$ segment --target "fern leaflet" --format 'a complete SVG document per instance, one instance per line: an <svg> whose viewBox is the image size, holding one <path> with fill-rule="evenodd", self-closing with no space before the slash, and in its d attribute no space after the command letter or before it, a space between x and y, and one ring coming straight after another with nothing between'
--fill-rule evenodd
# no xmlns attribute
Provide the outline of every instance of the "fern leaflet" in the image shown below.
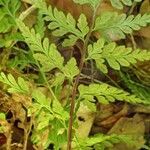
<svg viewBox="0 0 150 150"><path fill-rule="evenodd" d="M18 0L12 1L14 0L0 0L0 28L1 26L0 31L0 33L5 33L9 31L12 26L13 28L16 24L15 23L15 17L17 12L20 7L20 1Z"/></svg>
<svg viewBox="0 0 150 150"><path fill-rule="evenodd" d="M0 75L0 81L10 86L10 88L8 88L8 92L13 93L18 93L27 94L31 93L29 91L29 87L27 83L23 78L19 77L18 78L17 82L14 77L10 74L7 75L7 76L2 72Z"/></svg>
<svg viewBox="0 0 150 150"><path fill-rule="evenodd" d="M110 0L111 3L113 7L117 8L118 9L123 9L123 5L130 6L134 3L132 2L140 2L143 0Z"/></svg>
<svg viewBox="0 0 150 150"><path fill-rule="evenodd" d="M102 34L107 38L109 39L109 37L115 36L119 39L121 38L125 38L125 34L130 34L134 31L132 30L138 30L142 27L145 27L149 22L150 24L150 14L143 14L145 15L138 14L137 16L133 16L133 15L128 16L125 14L119 14L115 12L105 12L101 14L101 15L97 17L95 24L95 26L94 30L96 30L100 32Z"/></svg>
<svg viewBox="0 0 150 150"><path fill-rule="evenodd" d="M69 12L66 16L62 11L58 11L55 7L53 10L51 6L50 5L47 9L46 3L41 0L35 0L34 3L37 8L39 8L39 9L43 15L45 15L44 19L50 22L48 26L49 29L52 30L53 30L53 35L56 36L62 36L66 34L69 34L69 38L67 41L67 38L63 44L65 46L70 46L74 45L77 40L80 39L84 41L84 38L89 31L88 22L87 24L86 16L83 14L80 15L77 23L76 21L70 13Z"/></svg>
<svg viewBox="0 0 150 150"><path fill-rule="evenodd" d="M129 102L130 103L136 104L138 103L149 104L149 102L141 99L134 95L130 95L129 93L115 87L112 87L107 84L90 84L89 86L81 85L79 87L80 99L84 99L83 103L85 101L95 102L94 97L96 97L99 102L102 103L106 104L110 102L115 102L116 100Z"/></svg>
<svg viewBox="0 0 150 150"><path fill-rule="evenodd" d="M127 67L133 64L137 63L137 61L139 61L150 60L150 52L143 50L137 49L133 51L131 48L127 48L124 46L117 46L115 42L112 42L108 44L105 44L105 40L103 39L99 39L97 42L92 45L89 45L88 48L88 56L87 60L90 59L94 59L98 68L105 73L107 73L107 67L104 63L106 60L112 69L120 70L120 66L124 66Z"/></svg>
<svg viewBox="0 0 150 150"><path fill-rule="evenodd" d="M104 150L105 148L109 148L115 144L122 142L128 145L134 145L137 141L134 140L134 142L132 136L124 135L120 135L114 134L110 135L98 134L97 134L92 137L88 137L85 139L79 139L79 142L77 147L76 145L76 150L77 148L80 149L86 148L88 149L89 147L89 150L91 146L94 146L94 149L99 149Z"/></svg>

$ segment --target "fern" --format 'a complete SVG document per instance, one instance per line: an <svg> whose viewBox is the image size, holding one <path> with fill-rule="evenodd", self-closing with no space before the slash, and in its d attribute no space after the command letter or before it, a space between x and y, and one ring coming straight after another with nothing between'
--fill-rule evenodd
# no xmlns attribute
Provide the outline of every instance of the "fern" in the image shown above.
<svg viewBox="0 0 150 150"><path fill-rule="evenodd" d="M64 67L63 70L63 72L67 78L68 77L72 82L74 76L78 74L79 72L79 70L77 66L76 65L76 60L73 58L71 58Z"/></svg>
<svg viewBox="0 0 150 150"><path fill-rule="evenodd" d="M145 15L138 14L137 16L133 16L133 15L128 16L125 14L119 14L115 12L104 12L99 16L98 16L95 23L95 27L94 30L97 31L98 31L105 36L108 40L110 35L111 39L114 36L119 39L121 38L125 38L125 34L130 34L134 31L132 30L138 30L142 27L145 27L149 22L150 24L150 14L143 14Z"/></svg>
<svg viewBox="0 0 150 150"><path fill-rule="evenodd" d="M49 48L49 53L47 54L36 53L33 55L36 60L40 61L41 64L43 69L42 70L47 72L53 70L51 69L57 68L61 70L63 68L63 64L64 60L63 58L57 50L56 46L53 44L51 44ZM46 38L44 41L45 43ZM45 44L44 46L46 46Z"/></svg>
<svg viewBox="0 0 150 150"><path fill-rule="evenodd" d="M131 64L135 64L138 61L150 60L150 52L149 52L145 50L141 50L137 49L133 51L132 50L131 48L125 48L125 46L117 46L114 42L108 43L110 44L105 44L105 43L104 39L99 39L97 42L92 45L89 45L88 48L88 55L87 60L92 59L94 59L98 68L103 72L105 73L109 72L107 70L107 66L103 63L106 61L107 61L111 68L115 69L116 70L120 70L120 66L125 66L127 67L131 65Z"/></svg>
<svg viewBox="0 0 150 150"><path fill-rule="evenodd" d="M54 44L50 44L48 38L44 38L43 41L39 34L36 34L34 29L29 30L29 28L24 25L25 24L20 21L17 21L19 27L22 32L25 39L31 49L34 53L33 55L36 60L40 62L42 66L42 70L46 72L50 71L55 68L57 68L65 74L67 78L71 79L72 80L74 76L76 76L79 72L78 68L76 66L76 60L72 58L65 66L64 63L64 59L58 51L55 45ZM71 67L74 66L74 68ZM36 52L38 53L35 53Z"/></svg>
<svg viewBox="0 0 150 150"><path fill-rule="evenodd" d="M129 93L117 88L109 86L108 84L90 84L89 86L81 85L80 85L78 89L79 89L79 99L84 100L83 103L87 104L88 102L88 108L90 106L89 102L90 102L94 103L95 101L94 96L98 101L98 102L102 103L107 104L110 102L115 102L116 100L128 102L134 104L140 103L143 104L149 104L149 102L143 100L134 95L130 95Z"/></svg>
<svg viewBox="0 0 150 150"><path fill-rule="evenodd" d="M36 144L41 144L46 149L49 145L51 143L55 144L56 149L60 148L66 139L65 140L60 142L60 140L63 137L67 137L65 125L66 119L67 121L69 115L67 111L65 111L58 100L52 100L52 102L50 102L50 100L45 98L45 96L41 93L37 91L37 92L33 93L33 97L36 99L36 103L34 103L32 107L29 111L30 111L30 114L35 114L36 116L36 125L33 131L32 138L32 142ZM25 24L18 20L17 19L17 23L24 37L26 42L30 48L33 53L33 57L38 61L39 61L42 67L42 71L50 71L55 68L59 69L66 77L72 80L74 76L78 73L78 69L76 66L76 60L73 58L68 61L66 65L64 63L64 59L58 51L55 45L56 44L50 44L48 38L44 38L43 41L40 35L41 34L36 34L34 29L30 29L24 25ZM41 138L41 135L45 135L46 133L45 139ZM71 69L73 65L77 69L73 70ZM60 132L63 128L63 132L60 133Z"/></svg>
<svg viewBox="0 0 150 150"><path fill-rule="evenodd" d="M53 101L53 103L50 98L46 98L46 97L43 93L38 90L34 90L32 94L32 96L35 100L30 108L29 110L28 108L29 114L30 114L35 116L36 118L34 124L35 127L34 128L31 139L33 143L38 144L36 145L40 144L46 149L49 145L50 144L54 144L56 149L57 149L61 148L62 144L64 144L65 143L67 139L67 135L65 121L68 120L69 116L68 112L64 110L60 103L57 103L57 101ZM43 138L42 136L43 134Z"/></svg>
<svg viewBox="0 0 150 150"><path fill-rule="evenodd" d="M104 135L100 134L82 139L77 138L75 132L72 136L72 131L77 125L73 121L77 121L76 113L81 103L89 107L92 111L96 111L96 102L107 104L117 101L127 102L133 104L145 104L149 105L150 103L144 99L140 98L136 95L133 95L123 90L104 83L98 84L93 83L87 86L80 84L80 74L86 61L93 60L98 68L106 74L108 71L107 63L112 68L119 71L121 67L128 67L134 64L138 61L150 60L150 52L137 49L133 51L131 48L127 48L124 46L117 46L115 42L106 43L106 41L102 38L95 42L91 41L91 37L95 31L99 31L102 37L109 39L109 35L113 40L113 36L115 36L119 39L124 38L126 34L132 34L133 30L138 30L150 23L150 15L148 14L133 16L134 15L119 14L111 12L105 12L97 16L97 10L102 1L103 0L72 0L76 3L83 5L90 5L93 10L93 18L94 22L90 22L91 26L89 27L86 16L82 13L77 20L73 17L70 13L66 14L51 6L47 6L47 3L43 0L32 0L32 5L30 10L36 7L38 10L37 24L33 28L29 29L21 20L15 18L20 5L20 1L16 0L13 4L13 0L0 0L0 21L7 23L2 26L0 33L4 33L9 31L16 23L23 36L23 42L28 45L30 51L27 53L30 59L22 60L31 65L35 65L38 67L41 80L43 80L46 85L43 89L49 92L43 93L37 88L30 90L28 83L24 79L20 77L16 79L10 74L6 75L3 73L0 74L0 81L9 86L8 91L11 93L20 93L29 96L33 101L26 109L30 118L29 122L27 122L27 127L31 122L31 139L32 143L36 145L38 149L48 149L50 144L53 144L56 150L61 149L67 143L67 137L72 137L68 140L71 146L71 139L72 138L75 145L75 149L99 149L99 147L103 149L120 142L124 142L131 145L133 140L126 135ZM66 62L64 58L59 51L57 45L53 43L50 43L49 38L45 37L44 31L47 33L46 24L54 36L65 39L62 44L64 46L74 46L78 40L79 42L78 46L81 51L80 67L77 66L76 58L72 57ZM131 6L136 0L132 1L130 0L111 0L112 5L120 9L124 5ZM65 99L63 107L60 101ZM68 109L71 108L69 117ZM77 107L74 113L74 105ZM21 62L18 57L17 61Z"/></svg>
<svg viewBox="0 0 150 150"><path fill-rule="evenodd" d="M150 94L149 90L150 92L150 87L145 86L139 83L137 83L131 79L130 80L130 75L129 74L125 74L121 73L121 77L125 83L126 86L130 89L133 94L137 95L137 97L138 97L145 100L145 101L149 101L150 103Z"/></svg>
<svg viewBox="0 0 150 150"><path fill-rule="evenodd" d="M97 134L92 137L88 137L84 139L80 139L78 145L75 149L80 150L85 149L85 148L90 150L93 149L92 147L94 146L94 149L97 150L104 150L104 149L113 147L113 144L116 144L122 142L128 145L133 145L137 142L135 141L133 141L132 136L124 135L118 135L114 134L110 135Z"/></svg>
<svg viewBox="0 0 150 150"><path fill-rule="evenodd" d="M0 30L0 33L5 33L9 31L12 26L13 28L16 24L15 25L15 20L16 14L17 12L20 7L20 1L18 0L12 1L14 0L0 0L0 28L1 26Z"/></svg>
<svg viewBox="0 0 150 150"><path fill-rule="evenodd" d="M55 114L52 114L48 111L44 109L39 109L40 105L38 105L35 103L32 108L34 109L34 113L32 109L31 111L32 115L36 112L36 118L34 124L34 128L32 133L31 140L34 144L39 145L41 145L45 148L43 149L47 149L47 148L50 144L54 144L56 148L56 149L61 148L62 145L60 144L64 144L66 142L67 138L66 129L63 123L66 120L61 120L62 117L61 116L57 116L56 118ZM57 109L57 112L59 112L59 109ZM63 111L61 115L65 115L63 113ZM68 118L68 113L67 115L67 120ZM39 110L38 112L37 114L37 110ZM66 113L65 110L64 112ZM38 109L35 109L36 108Z"/></svg>
<svg viewBox="0 0 150 150"><path fill-rule="evenodd" d="M53 35L58 36L62 36L66 34L69 34L69 38L64 41L63 46L70 46L74 45L77 40L80 39L83 41L85 36L89 31L88 23L87 22L86 18L84 14L81 14L77 23L76 21L70 13L66 14L68 15L66 17L65 15L62 11L58 11L55 7L53 10L51 6L50 5L47 9L46 3L45 3L41 0L35 0L34 3L37 8L39 8L42 14L45 15L44 19L50 22L48 26L49 29L52 30L53 30Z"/></svg>
<svg viewBox="0 0 150 150"><path fill-rule="evenodd" d="M10 74L7 75L7 76L2 72L0 75L0 81L3 83L7 84L7 85L11 87L9 89L8 87L8 92L13 93L17 93L28 94L30 93L28 84L27 83L23 78L19 77L18 78L17 82L14 77Z"/></svg>
<svg viewBox="0 0 150 150"><path fill-rule="evenodd" d="M123 5L130 6L134 3L136 2L140 2L143 0L110 0L111 3L113 7L117 8L118 9L123 9Z"/></svg>
<svg viewBox="0 0 150 150"><path fill-rule="evenodd" d="M38 115L40 112L41 114L40 110L43 109L49 114L50 112L51 116L51 120L53 120L55 118L59 119L63 121L67 120L69 116L67 111L64 110L64 109L59 102L55 101L52 101L50 97L46 98L46 97L43 93L38 90L34 90L32 93L32 96L35 100L34 105L36 105L36 110L35 112L34 107L30 109L32 110L30 111L34 111L32 112L36 114L34 115Z"/></svg>

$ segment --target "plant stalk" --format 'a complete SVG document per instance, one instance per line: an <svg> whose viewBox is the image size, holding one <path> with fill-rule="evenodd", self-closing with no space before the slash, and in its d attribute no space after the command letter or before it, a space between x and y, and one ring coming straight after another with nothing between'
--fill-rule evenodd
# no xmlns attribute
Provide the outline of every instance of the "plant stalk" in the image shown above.
<svg viewBox="0 0 150 150"><path fill-rule="evenodd" d="M68 133L68 137L67 150L71 150L72 148L72 132L73 122L73 118L75 106L75 100L78 86L80 78L81 73L84 65L86 54L89 40L92 33L92 30L94 26L95 19L98 6L97 7L94 11L91 24L89 31L89 32L86 37L85 40L83 47L83 51L81 55L81 58L79 66L79 73L75 79L74 86L73 84L72 96L70 104L70 117L69 122Z"/></svg>

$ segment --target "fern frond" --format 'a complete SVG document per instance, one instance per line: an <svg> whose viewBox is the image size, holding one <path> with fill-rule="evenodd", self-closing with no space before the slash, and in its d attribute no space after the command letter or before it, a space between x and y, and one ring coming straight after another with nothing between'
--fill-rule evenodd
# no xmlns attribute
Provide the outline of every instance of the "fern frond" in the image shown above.
<svg viewBox="0 0 150 150"><path fill-rule="evenodd" d="M140 2L143 0L110 0L111 3L113 7L117 8L118 9L123 9L123 6L126 5L126 6L130 6L135 2Z"/></svg>
<svg viewBox="0 0 150 150"><path fill-rule="evenodd" d="M7 75L7 76L2 72L0 75L0 82L4 83L9 86L11 87L9 89L8 87L8 92L13 93L17 93L28 94L30 93L28 84L27 83L23 78L19 77L18 78L17 82L14 77L10 74Z"/></svg>
<svg viewBox="0 0 150 150"><path fill-rule="evenodd" d="M39 61L42 66L42 70L46 72L50 71L55 68L57 68L64 73L67 78L72 79L73 79L73 77L77 75L79 71L78 70L76 61L73 57L65 66L64 63L64 59L61 55L57 49L56 45L54 44L50 44L48 38L44 38L43 41L40 35L41 34L36 34L34 29L31 29L31 30L26 26L25 25L22 21L18 20L17 21L18 26L22 33L24 37L26 42L30 48L33 52L34 53L33 56L37 61Z"/></svg>
<svg viewBox="0 0 150 150"><path fill-rule="evenodd" d="M21 4L19 0L14 0L16 1L10 0L0 0L0 33L5 33L9 31L12 26L13 28L16 24L15 23L15 17L17 12L20 7L20 3Z"/></svg>
<svg viewBox="0 0 150 150"><path fill-rule="evenodd" d="M106 61L107 61L111 68L115 69L116 70L120 70L120 66L124 66L127 67L133 64L137 63L137 61L141 61L150 60L150 52L143 50L137 49L133 51L131 48L127 48L124 46L117 46L115 42L112 42L106 45L104 39L99 39L97 42L92 45L89 45L88 48L88 56L87 60L90 59L92 59L96 61L96 64L99 69L105 73L107 73L107 66L103 63Z"/></svg>
<svg viewBox="0 0 150 150"><path fill-rule="evenodd" d="M48 38L44 38L43 42L40 34L36 34L34 29L32 29L30 30L24 23L19 20L17 22L18 26L22 33L25 39L25 40L30 48L34 53L34 55L33 55L35 59L41 62L44 71L49 71L55 68L57 68L61 69L63 67L64 59L58 51L55 45L53 44L50 45ZM35 53L36 52L38 53Z"/></svg>
<svg viewBox="0 0 150 150"><path fill-rule="evenodd" d="M128 16L125 14L119 14L115 12L104 12L96 19L95 26L94 30L96 30L98 31L108 38L109 35L110 37L114 35L118 38L125 38L125 34L130 34L134 31L132 30L138 30L142 27L145 27L149 22L150 24L150 14L143 14L145 15L138 14L137 16L133 16L133 15Z"/></svg>
<svg viewBox="0 0 150 150"><path fill-rule="evenodd" d="M63 143L64 144L66 142L67 134L65 126L65 121L68 120L69 116L69 113L66 111L64 109L58 101L54 101L52 102L50 97L47 98L43 93L36 89L32 94L32 96L35 100L29 110L32 115L34 114L35 118L36 118L34 124L34 128L32 132L31 141L34 143L42 145L46 150L49 145L49 144L53 143L55 148L60 149ZM45 136L45 132L46 134L48 136Z"/></svg>
<svg viewBox="0 0 150 150"><path fill-rule="evenodd" d="M76 29L76 22L75 20L70 13L65 16L65 14L63 12L59 11L55 8L54 7L54 11L51 6L49 6L47 11L49 12L45 13L47 16L45 17L46 21L52 21L48 26L49 29L54 30L53 33L56 36L62 36L70 32L71 33L72 33L78 37L80 37L80 33L79 30Z"/></svg>
<svg viewBox="0 0 150 150"><path fill-rule="evenodd" d="M57 68L61 70L63 67L64 59L58 51L55 45L53 44L51 44L49 48L49 53L47 54L35 53L33 56L34 58L40 62L43 68L43 71L50 71L55 68Z"/></svg>
<svg viewBox="0 0 150 150"><path fill-rule="evenodd" d="M76 64L76 60L73 58L71 58L64 67L63 70L63 72L67 78L68 77L72 82L74 76L78 75L79 74L79 70Z"/></svg>
<svg viewBox="0 0 150 150"><path fill-rule="evenodd" d="M144 85L140 83L138 83L134 81L131 79L129 74L120 73L121 77L125 84L131 91L132 93L136 95L140 98L150 102L150 93L149 90L150 92L150 87Z"/></svg>
<svg viewBox="0 0 150 150"><path fill-rule="evenodd" d="M42 52L43 50L43 46L41 40L42 40L40 36L40 34L36 34L34 29L32 29L30 30L21 20L17 19L17 21L16 19L17 25L22 34L25 39L25 40L28 45L33 51L37 51ZM48 50L47 49L45 50L44 48L44 52Z"/></svg>
<svg viewBox="0 0 150 150"><path fill-rule="evenodd" d="M83 139L79 139L78 147L77 145L75 148L75 149L79 148L77 149L90 148L92 146L94 146L95 149L100 148L103 150L103 149L108 148L112 146L113 146L113 144L121 143L122 142L128 145L134 145L137 141L134 140L134 142L132 136L124 135L119 135L115 134L109 135L99 134L97 134L92 137L88 137Z"/></svg>
<svg viewBox="0 0 150 150"><path fill-rule="evenodd" d="M78 39L80 39L84 41L84 38L89 31L89 29L86 17L84 14L81 14L79 17L78 22L76 22L76 21L70 13L69 12L66 16L62 11L58 11L57 8L52 9L52 7L51 6L47 7L45 2L44 2L41 0L34 0L34 3L37 8L39 8L40 12L44 15L45 15L44 19L49 22L48 28L51 30L53 30L53 35L56 36L62 36L66 34L72 35L68 37L70 38L65 42L64 46L72 46L77 40ZM67 42L67 45L66 44L66 42ZM74 37L75 35L75 39Z"/></svg>
<svg viewBox="0 0 150 150"><path fill-rule="evenodd" d="M51 98L50 97L46 97L43 93L36 89L36 91L35 89L32 93L32 98L36 99L35 100L34 104L37 104L39 110L43 108L51 113L52 113L53 117L54 119L55 117L60 119L63 120L67 120L69 116L68 112L66 111L65 111L60 102L56 101L51 101ZM33 111L32 108L31 110Z"/></svg>
<svg viewBox="0 0 150 150"><path fill-rule="evenodd" d="M146 104L150 104L150 103L141 99L134 95L129 94L129 93L115 87L110 86L107 84L90 84L89 86L81 85L79 87L80 99L84 99L84 101L92 101L90 102L94 101L94 97L96 97L99 102L102 103L106 104L110 102L114 102L117 101L115 100L128 102L134 104L141 103Z"/></svg>

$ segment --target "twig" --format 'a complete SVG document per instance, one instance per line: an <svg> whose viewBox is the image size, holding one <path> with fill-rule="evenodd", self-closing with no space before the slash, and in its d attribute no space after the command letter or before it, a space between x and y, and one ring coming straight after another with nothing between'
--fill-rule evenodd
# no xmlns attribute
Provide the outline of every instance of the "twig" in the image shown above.
<svg viewBox="0 0 150 150"><path fill-rule="evenodd" d="M137 2L133 2L133 3L127 14L130 15L131 15L134 10L135 6L136 6Z"/></svg>
<svg viewBox="0 0 150 150"><path fill-rule="evenodd" d="M137 45L136 44L135 40L132 34L130 34L132 44L133 48L133 50L136 50Z"/></svg>
<svg viewBox="0 0 150 150"><path fill-rule="evenodd" d="M28 137L28 133L27 129L24 129L24 137L23 150L26 150L27 149Z"/></svg>
<svg viewBox="0 0 150 150"><path fill-rule="evenodd" d="M33 123L32 118L31 116L30 120L31 118L28 129L24 128L24 137L23 150L27 150L28 138L30 133L32 129L32 123L33 125L32 121ZM27 123L27 122L26 121L26 123Z"/></svg>
<svg viewBox="0 0 150 150"><path fill-rule="evenodd" d="M132 6L128 12L128 15L131 15L132 14L137 3L138 2L134 2ZM132 34L130 34L132 44L134 51L136 48L136 43L134 38Z"/></svg>

